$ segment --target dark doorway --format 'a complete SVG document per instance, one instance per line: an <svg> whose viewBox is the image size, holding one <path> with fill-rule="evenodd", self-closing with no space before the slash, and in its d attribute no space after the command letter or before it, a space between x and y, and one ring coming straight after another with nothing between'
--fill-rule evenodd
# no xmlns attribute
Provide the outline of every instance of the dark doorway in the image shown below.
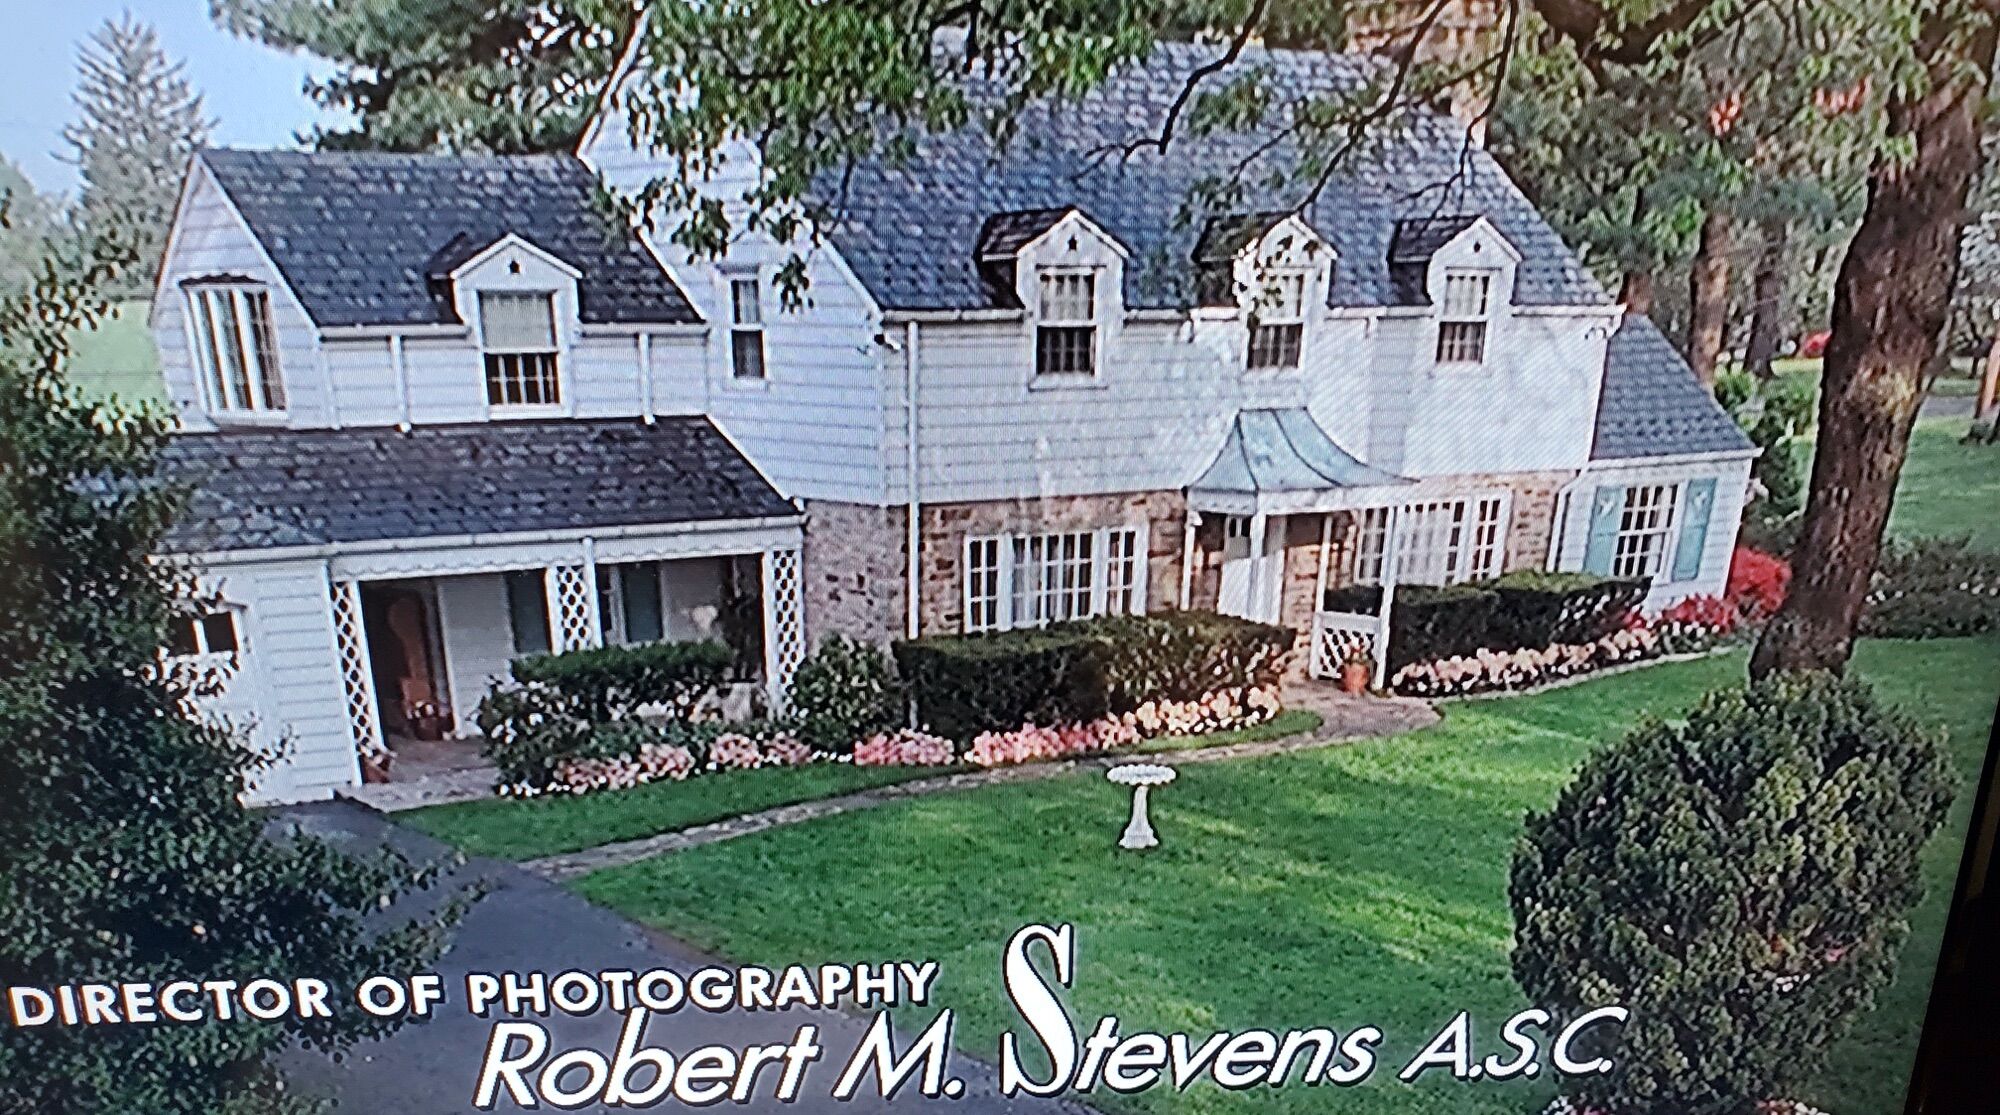
<svg viewBox="0 0 2000 1115"><path fill-rule="evenodd" d="M437 741L451 722L442 644L432 586L422 582L377 582L361 586L361 600L380 718L393 749L397 738Z"/></svg>

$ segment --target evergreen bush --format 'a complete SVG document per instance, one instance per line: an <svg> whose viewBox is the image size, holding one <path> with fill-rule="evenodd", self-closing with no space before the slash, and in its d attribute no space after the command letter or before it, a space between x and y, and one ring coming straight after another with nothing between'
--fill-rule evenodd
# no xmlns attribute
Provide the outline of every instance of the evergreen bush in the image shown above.
<svg viewBox="0 0 2000 1115"><path fill-rule="evenodd" d="M1587 644L1610 634L1644 599L1649 583L1642 579L1613 579L1592 574L1522 570L1485 581L1442 586L1398 585L1392 611L1389 667L1392 676L1405 666L1473 655L1482 650L1505 652L1546 648L1558 644ZM1374 586L1352 586L1327 593L1327 609L1369 614L1379 610L1382 590Z"/></svg>
<svg viewBox="0 0 2000 1115"><path fill-rule="evenodd" d="M1967 538L1931 538L1885 546L1867 598L1860 629L1865 636L1892 638L1931 638L1975 635L2000 628L2000 554L1974 549Z"/></svg>
<svg viewBox="0 0 2000 1115"><path fill-rule="evenodd" d="M697 703L727 682L734 656L728 647L718 641L671 641L622 646L607 646L515 659L510 670L515 680L525 685L542 685L554 689L574 705L579 715L593 724L630 716L639 708L657 706L672 718L687 718Z"/></svg>
<svg viewBox="0 0 2000 1115"><path fill-rule="evenodd" d="M790 692L790 712L797 721L800 738L818 751L850 755L855 744L874 735L901 727L905 718L904 693L887 652L872 644L835 635L824 640L797 668Z"/></svg>
<svg viewBox="0 0 2000 1115"><path fill-rule="evenodd" d="M1879 701L1864 684L1821 674L1792 674L1708 695L1683 725L1651 721L1591 755L1549 811L1531 814L1513 858L1509 893L1517 932L1511 967L1527 998L1563 1019L1600 1006L1619 1005L1631 1011L1622 1027L1601 1028L1580 1054L1612 1058L1612 1072L1562 1082L1573 1104L1608 1115L1739 1115L1765 1100L1794 1098L1891 978L1921 886L1920 852L1946 816L1953 778L1940 741Z"/></svg>

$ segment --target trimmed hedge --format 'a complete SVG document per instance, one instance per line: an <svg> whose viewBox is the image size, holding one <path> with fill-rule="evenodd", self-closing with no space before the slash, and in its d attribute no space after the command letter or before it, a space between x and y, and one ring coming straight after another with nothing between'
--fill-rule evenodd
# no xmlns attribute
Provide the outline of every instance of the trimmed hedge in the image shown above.
<svg viewBox="0 0 2000 1115"><path fill-rule="evenodd" d="M1475 654L1478 650L1509 651L1594 642L1616 629L1624 616L1642 603L1650 583L1643 579L1613 579L1585 573L1558 573L1523 570L1485 581L1442 586L1398 585L1391 621L1389 670L1391 674L1407 665ZM1382 592L1377 586L1353 586L1328 592L1323 606L1332 611L1372 613L1378 610Z"/></svg>
<svg viewBox="0 0 2000 1115"><path fill-rule="evenodd" d="M2000 628L2000 554L1974 549L1967 538L1931 538L1886 546L1872 582L1861 621L1859 633L1872 637L1917 639L1976 635Z"/></svg>
<svg viewBox="0 0 2000 1115"><path fill-rule="evenodd" d="M726 683L735 655L720 641L693 642L661 642L627 646L610 646L520 658L512 663L512 673L517 683L548 686L575 703L581 716L595 723L629 715L641 706L663 705L673 717L686 717L697 702Z"/></svg>
<svg viewBox="0 0 2000 1115"><path fill-rule="evenodd" d="M963 636L936 636L898 642L892 649L921 721L932 731L964 743L983 732L1011 730L1029 724L1047 726L1085 722L1128 711L1149 700L1196 700L1216 690L1276 685L1295 637L1289 629L1209 613L1171 612L1140 616L1111 616L1054 625L1049 628Z"/></svg>

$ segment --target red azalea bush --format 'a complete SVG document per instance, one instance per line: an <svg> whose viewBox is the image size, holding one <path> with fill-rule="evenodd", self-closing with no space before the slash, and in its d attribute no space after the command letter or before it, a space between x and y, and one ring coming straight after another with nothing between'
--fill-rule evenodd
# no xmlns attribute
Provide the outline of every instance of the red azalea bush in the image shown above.
<svg viewBox="0 0 2000 1115"><path fill-rule="evenodd" d="M1722 597L1707 595L1689 597L1662 611L1651 624L1667 653L1688 653L1708 650L1737 632L1743 624L1743 616L1738 607Z"/></svg>
<svg viewBox="0 0 2000 1115"><path fill-rule="evenodd" d="M1725 596L1726 601L1734 607L1744 621L1759 622L1772 616L1784 602L1792 574L1788 563L1782 559L1740 544L1733 552Z"/></svg>

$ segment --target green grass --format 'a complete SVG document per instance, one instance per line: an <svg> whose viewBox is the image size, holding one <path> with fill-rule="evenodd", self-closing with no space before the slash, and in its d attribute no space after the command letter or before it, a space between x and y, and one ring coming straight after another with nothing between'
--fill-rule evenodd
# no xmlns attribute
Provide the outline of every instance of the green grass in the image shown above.
<svg viewBox="0 0 2000 1115"><path fill-rule="evenodd" d="M944 773L952 767L861 767L845 764L816 765L709 774L682 782L658 782L630 789L576 796L551 795L529 799L500 798L428 807L399 814L397 818L471 855L517 860L533 859L672 831L746 813ZM1263 724L1243 729L1153 740L1136 750L1149 752L1183 750L1281 738L1319 728L1323 718L1308 710L1287 710Z"/></svg>
<svg viewBox="0 0 2000 1115"><path fill-rule="evenodd" d="M131 300L118 304L94 329L80 332L73 338L73 350L66 374L69 382L93 399L165 406L168 402L154 340L147 326L148 304L143 300Z"/></svg>
<svg viewBox="0 0 2000 1115"><path fill-rule="evenodd" d="M1993 512L2000 504L2000 446L1959 444L1968 422L1959 418L1920 420L1913 433L1890 522L1891 535L1905 539L1930 536L1971 536L1978 547L2000 551L2000 516Z"/></svg>
<svg viewBox="0 0 2000 1115"><path fill-rule="evenodd" d="M960 1044L989 1060L1014 1017L998 992L998 953L1009 933L1032 921L1076 924L1080 967L1070 1006L1084 1024L1115 1013L1124 1031L1377 1024L1387 1033L1376 1077L1333 1098L1318 1088L1230 1094L1211 1087L1092 1099L1105 1107L1160 1112L1321 1111L1331 1102L1360 1113L1531 1112L1550 1094L1547 1082L1467 1085L1438 1079L1400 1086L1393 1071L1458 1010L1469 1009L1491 1050L1493 1026L1524 1003L1508 972L1507 862L1525 812L1548 805L1582 757L1644 714L1677 715L1707 689L1741 680L1741 654L1663 665L1533 696L1452 705L1443 725L1407 736L1247 761L1187 766L1153 801L1164 847L1140 857L1114 849L1127 795L1095 773L933 797L771 831L595 874L575 884L584 895L741 961L774 965L888 957L936 959L943 965L938 1001L958 1010ZM1806 1099L1838 1115L1883 1115L1898 1110L1971 801L1965 793L1925 861L1930 884L1898 982ZM1950 727L1954 758L1968 781L1976 772L2000 678L2000 639L1864 645L1856 669L1929 720Z"/></svg>

